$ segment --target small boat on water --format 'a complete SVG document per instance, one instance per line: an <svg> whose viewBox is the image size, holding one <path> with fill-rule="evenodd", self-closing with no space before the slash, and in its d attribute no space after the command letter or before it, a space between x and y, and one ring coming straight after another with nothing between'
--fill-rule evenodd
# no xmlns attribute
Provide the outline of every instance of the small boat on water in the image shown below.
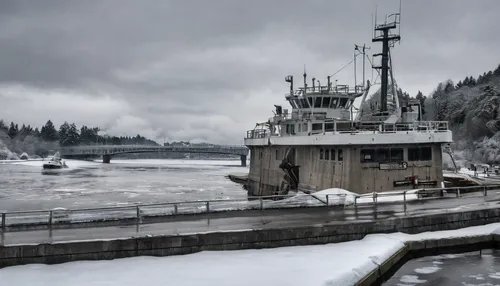
<svg viewBox="0 0 500 286"><path fill-rule="evenodd" d="M68 168L65 161L61 159L60 154L59 152L56 152L54 156L48 161L43 164L43 169L57 169Z"/></svg>

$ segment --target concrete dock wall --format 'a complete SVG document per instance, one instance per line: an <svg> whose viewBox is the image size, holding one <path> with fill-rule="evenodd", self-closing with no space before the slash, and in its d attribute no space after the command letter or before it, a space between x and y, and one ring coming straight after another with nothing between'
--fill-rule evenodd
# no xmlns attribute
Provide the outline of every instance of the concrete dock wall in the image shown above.
<svg viewBox="0 0 500 286"><path fill-rule="evenodd" d="M384 262L380 264L378 268L374 270L360 280L356 285L359 286L380 285L391 277L407 262L412 259L427 256L432 256L444 254L452 254L470 252L485 249L500 249L500 235L496 234L490 234L488 235L483 235L464 237L445 238L437 239L431 239L416 241L409 241L400 249Z"/></svg>
<svg viewBox="0 0 500 286"><path fill-rule="evenodd" d="M164 236L151 236L104 240L38 244L34 245L12 245L0 246L0 267L10 266L31 263L45 263L50 264L81 260L102 260L146 255L151 256L164 256L186 254L207 250L236 250L333 243L362 239L366 234L399 232L416 233L430 231L448 230L500 222L500 208L492 208L472 211L405 217L375 221L331 223L296 227L218 232Z"/></svg>

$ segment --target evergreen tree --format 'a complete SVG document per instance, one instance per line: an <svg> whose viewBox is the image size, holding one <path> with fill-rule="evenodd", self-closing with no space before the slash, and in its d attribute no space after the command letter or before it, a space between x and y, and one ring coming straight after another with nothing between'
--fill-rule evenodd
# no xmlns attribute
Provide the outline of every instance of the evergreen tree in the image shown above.
<svg viewBox="0 0 500 286"><path fill-rule="evenodd" d="M47 141L53 142L58 140L58 135L57 131L54 126L50 119L47 122L42 128L40 132L40 137L41 135L42 140Z"/></svg>
<svg viewBox="0 0 500 286"><path fill-rule="evenodd" d="M80 136L78 132L78 130L75 124L73 123L72 123L67 131L66 138L66 143L65 141L66 146L75 146L79 144Z"/></svg>
<svg viewBox="0 0 500 286"><path fill-rule="evenodd" d="M486 74L486 77L488 81L491 80L492 76L493 78L493 73L494 72L490 71Z"/></svg>
<svg viewBox="0 0 500 286"><path fill-rule="evenodd" d="M69 146L67 142L68 138L68 134L70 127L70 126L66 121L60 126L58 134L59 136L59 142L60 146Z"/></svg>
<svg viewBox="0 0 500 286"><path fill-rule="evenodd" d="M8 130L8 136L12 139L16 137L18 133L17 123L15 126L13 122L11 122L10 127Z"/></svg>
<svg viewBox="0 0 500 286"><path fill-rule="evenodd" d="M487 74L485 72L483 77L483 75L479 75L477 79L477 84L481 84L485 82L484 76Z"/></svg>
<svg viewBox="0 0 500 286"><path fill-rule="evenodd" d="M454 90L454 84L452 80L447 80L444 88L444 93L447 94Z"/></svg>
<svg viewBox="0 0 500 286"><path fill-rule="evenodd" d="M462 87L463 85L461 80L456 84L456 88L458 89Z"/></svg>
<svg viewBox="0 0 500 286"><path fill-rule="evenodd" d="M493 74L497 76L500 76L500 63L497 68L493 71Z"/></svg>
<svg viewBox="0 0 500 286"><path fill-rule="evenodd" d="M448 102L445 97L442 101L438 102L437 114L435 115L437 116L436 120L441 121L447 120L446 119L448 112Z"/></svg>
<svg viewBox="0 0 500 286"><path fill-rule="evenodd" d="M425 113L424 103L426 99L426 98L421 91L418 91L416 97L416 98L419 102L421 107L422 113L423 116Z"/></svg>
<svg viewBox="0 0 500 286"><path fill-rule="evenodd" d="M476 85L476 81L474 77L471 76L469 82L469 87L474 87Z"/></svg>
<svg viewBox="0 0 500 286"><path fill-rule="evenodd" d="M443 83L439 83L435 91L433 92L432 97L434 99L435 99L439 98L445 94L444 91L444 87Z"/></svg>
<svg viewBox="0 0 500 286"><path fill-rule="evenodd" d="M0 132L2 132L2 131L6 133L8 133L9 127L5 124L3 120L0 120Z"/></svg>
<svg viewBox="0 0 500 286"><path fill-rule="evenodd" d="M466 77L463 81L463 86L469 86L470 85L470 81L469 77Z"/></svg>

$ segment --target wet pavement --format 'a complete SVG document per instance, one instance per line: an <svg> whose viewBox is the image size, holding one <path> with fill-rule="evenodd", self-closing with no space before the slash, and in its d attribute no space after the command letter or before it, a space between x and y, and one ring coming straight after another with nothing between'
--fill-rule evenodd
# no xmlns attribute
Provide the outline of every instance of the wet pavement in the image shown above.
<svg viewBox="0 0 500 286"><path fill-rule="evenodd" d="M384 219L408 215L429 214L439 212L467 210L497 207L500 201L500 195L495 191L486 196L476 194L469 197L412 201L407 204L406 213L402 202L381 204L376 207L372 205L355 208L329 208L323 207L267 210L261 211L239 211L185 216L169 217L163 222L122 226L90 227L7 232L0 234L1 238L0 242L5 245L24 244L33 244L88 240L125 238L152 235L171 235L208 232L279 228L284 227L296 227L320 224L331 224L349 221L368 221L376 219Z"/></svg>

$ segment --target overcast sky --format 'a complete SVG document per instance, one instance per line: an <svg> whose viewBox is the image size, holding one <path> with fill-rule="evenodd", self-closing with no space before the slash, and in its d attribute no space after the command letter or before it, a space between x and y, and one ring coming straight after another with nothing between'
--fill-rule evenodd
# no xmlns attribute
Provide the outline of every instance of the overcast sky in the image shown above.
<svg viewBox="0 0 500 286"><path fill-rule="evenodd" d="M380 43L371 43L373 14L377 3L379 20L398 9L399 0L251 0L99 0L80 1L62 0L1 0L0 5L0 119L41 126L49 117L58 126L65 121L100 127L111 135L142 135L158 140L195 140L226 144L241 144L246 130L254 128L256 121L266 121L272 114L273 104L284 103L284 95L289 89L283 77L292 73L299 82L305 63L309 77L315 77L326 83L326 76L333 73L351 60L355 43L371 45L370 55L381 50ZM438 83L449 78L456 80L494 69L500 62L500 16L500 0L465 1L461 0L402 0L401 44L395 47L393 54L395 76L401 88L414 96L419 89L428 95ZM351 67L335 77L341 83L353 84ZM371 78L371 70L367 68L367 79Z"/></svg>

